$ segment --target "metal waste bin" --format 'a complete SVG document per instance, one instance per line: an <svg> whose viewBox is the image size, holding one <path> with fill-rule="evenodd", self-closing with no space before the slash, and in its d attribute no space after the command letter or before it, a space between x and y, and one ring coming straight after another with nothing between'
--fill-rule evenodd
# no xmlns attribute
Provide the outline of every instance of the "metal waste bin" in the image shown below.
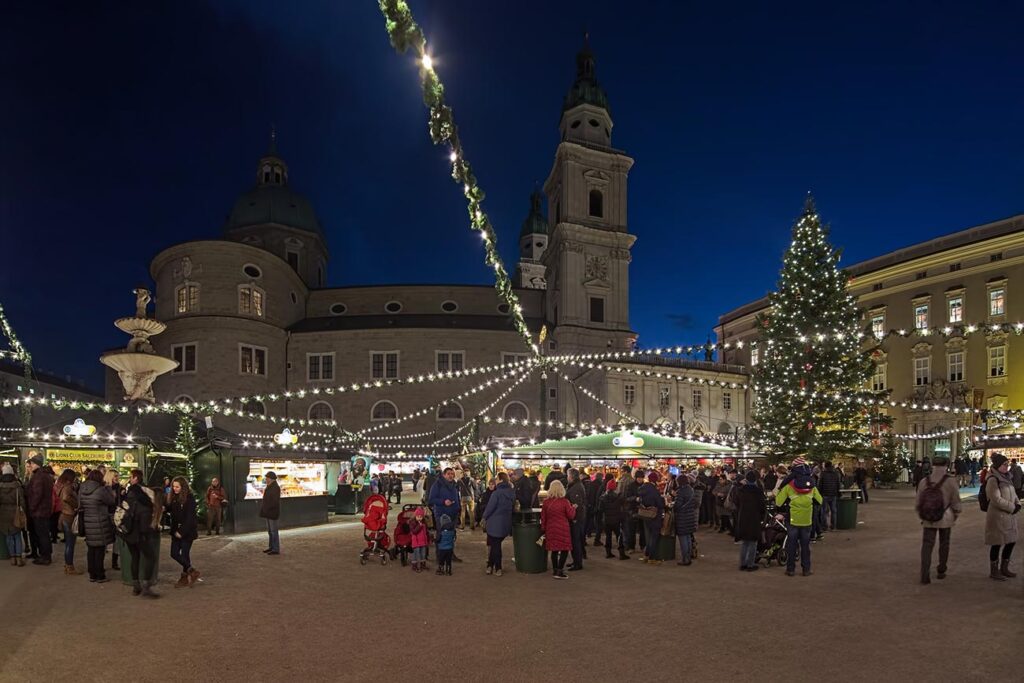
<svg viewBox="0 0 1024 683"><path fill-rule="evenodd" d="M131 573L131 565L132 553L121 537L116 537L115 546L120 557L120 570L122 582L127 585L133 584ZM150 533L148 537L148 542L153 549L154 556L152 577L151 582L156 583L159 578L159 566L161 537L160 533ZM143 557L140 561L139 573L140 581L147 575L148 561Z"/></svg>
<svg viewBox="0 0 1024 683"><path fill-rule="evenodd" d="M674 560L676 555L675 550L677 545L675 536L666 536L659 534L657 549L655 557L658 560L665 561Z"/></svg>
<svg viewBox="0 0 1024 683"><path fill-rule="evenodd" d="M856 529L857 523L857 516L858 500L855 498L843 498L837 501L838 507L836 528L845 530Z"/></svg>
<svg viewBox="0 0 1024 683"><path fill-rule="evenodd" d="M513 513L512 535L513 539L514 559L517 571L525 573L544 573L547 569L547 554L543 547L537 543L542 534L540 524L540 511L532 509Z"/></svg>

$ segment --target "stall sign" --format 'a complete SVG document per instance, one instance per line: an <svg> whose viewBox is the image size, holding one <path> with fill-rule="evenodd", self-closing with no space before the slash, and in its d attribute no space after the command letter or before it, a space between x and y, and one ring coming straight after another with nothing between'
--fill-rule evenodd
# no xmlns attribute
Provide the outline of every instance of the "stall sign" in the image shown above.
<svg viewBox="0 0 1024 683"><path fill-rule="evenodd" d="M67 449L51 448L46 451L47 460L55 460L63 462L112 463L115 461L116 455L114 451L110 451L90 449Z"/></svg>
<svg viewBox="0 0 1024 683"><path fill-rule="evenodd" d="M298 436L291 433L289 429L285 428L282 432L274 436L274 440L278 445L289 446L296 444L298 440Z"/></svg>
<svg viewBox="0 0 1024 683"><path fill-rule="evenodd" d="M642 448L644 445L644 438L633 435L632 433L627 432L613 438L613 446L617 448Z"/></svg>
<svg viewBox="0 0 1024 683"><path fill-rule="evenodd" d="M97 431L95 426L84 423L86 422L81 418L77 418L71 424L63 426L63 433L68 436L85 437L94 435Z"/></svg>

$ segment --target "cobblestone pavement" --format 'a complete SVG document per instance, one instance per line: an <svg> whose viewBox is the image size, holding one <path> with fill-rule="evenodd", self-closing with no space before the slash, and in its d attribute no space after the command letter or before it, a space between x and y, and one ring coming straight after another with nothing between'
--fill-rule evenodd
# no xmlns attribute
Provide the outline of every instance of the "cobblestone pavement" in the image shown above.
<svg viewBox="0 0 1024 683"><path fill-rule="evenodd" d="M1000 584L987 578L987 553L982 544L983 516L972 500L954 531L949 577L925 587L917 582L920 531L909 491L878 491L861 511L858 530L833 532L813 548L814 576L788 578L778 566L751 573L737 571L738 548L722 535L700 531L702 559L689 567L608 560L594 548L584 570L563 581L513 571L511 541L506 541L506 573L501 577L484 575L485 546L481 532L460 533L457 551L465 560L450 577L414 573L398 565L358 564L362 525L351 521L282 533L282 556L264 556L265 535L200 538L193 550L194 563L206 577L196 588L176 589L164 539L160 601L137 599L119 581L95 586L82 576L64 577L60 566L16 568L0 564L0 681L133 680L141 681L424 680L574 681L681 680L698 674L704 680L1021 680L1020 647L1024 639L1024 576ZM84 551L79 543L79 567L84 567Z"/></svg>

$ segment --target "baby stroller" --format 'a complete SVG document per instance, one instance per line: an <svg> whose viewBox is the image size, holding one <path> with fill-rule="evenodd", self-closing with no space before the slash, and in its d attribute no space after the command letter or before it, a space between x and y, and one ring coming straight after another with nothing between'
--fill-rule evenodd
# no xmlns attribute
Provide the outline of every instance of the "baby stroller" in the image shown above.
<svg viewBox="0 0 1024 683"><path fill-rule="evenodd" d="M403 506L397 518L394 536L394 544L391 550L391 559L394 560L400 557L402 567L407 566L408 562L408 556L412 549L411 544L412 540L410 524L414 516L417 505L408 504Z"/></svg>
<svg viewBox="0 0 1024 683"><path fill-rule="evenodd" d="M766 568L774 561L780 566L787 564L788 557L785 547L788 530L784 523L785 516L768 511L762 529L761 536L758 542L756 562L764 561Z"/></svg>
<svg viewBox="0 0 1024 683"><path fill-rule="evenodd" d="M388 550L391 540L386 531L389 504L383 495L375 494L367 498L363 507L364 538L367 546L360 552L360 563L365 565L370 556L379 557L382 565L387 565L389 557Z"/></svg>

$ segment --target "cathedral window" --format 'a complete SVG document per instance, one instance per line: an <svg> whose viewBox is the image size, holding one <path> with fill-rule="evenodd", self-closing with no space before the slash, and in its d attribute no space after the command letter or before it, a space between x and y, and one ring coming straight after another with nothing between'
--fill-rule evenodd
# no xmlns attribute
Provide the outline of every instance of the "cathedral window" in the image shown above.
<svg viewBox="0 0 1024 683"><path fill-rule="evenodd" d="M461 406L458 402L452 401L439 407L436 412L437 420L463 420L463 410Z"/></svg>
<svg viewBox="0 0 1024 683"><path fill-rule="evenodd" d="M171 357L179 364L171 373L195 373L197 364L197 345L194 343L172 345L171 350Z"/></svg>
<svg viewBox="0 0 1024 683"><path fill-rule="evenodd" d="M265 294L263 290L253 285L244 285L239 288L239 313L243 315L248 315L258 317L264 317L265 311L264 300L265 302Z"/></svg>
<svg viewBox="0 0 1024 683"><path fill-rule="evenodd" d="M593 217L603 218L603 196L600 190L592 189L589 194L589 215Z"/></svg>
<svg viewBox="0 0 1024 683"><path fill-rule="evenodd" d="M334 374L333 370L335 353L311 353L307 354L307 381L334 380Z"/></svg>
<svg viewBox="0 0 1024 683"><path fill-rule="evenodd" d="M239 346L240 354L240 362L239 369L241 374L262 376L266 376L267 372L266 358L267 352L265 348L257 347L243 344Z"/></svg>
<svg viewBox="0 0 1024 683"><path fill-rule="evenodd" d="M199 286L195 284L186 284L179 286L176 290L176 312L180 314L198 311L199 304Z"/></svg>
<svg viewBox="0 0 1024 683"><path fill-rule="evenodd" d="M455 372L463 371L464 366L464 351L436 351L436 371L440 373Z"/></svg>
<svg viewBox="0 0 1024 683"><path fill-rule="evenodd" d="M288 264L295 272L299 272L299 254L297 251L289 250L286 253L286 260Z"/></svg>
<svg viewBox="0 0 1024 683"><path fill-rule="evenodd" d="M399 351L394 351L379 352L377 351L371 351L371 379L395 380L399 378Z"/></svg>
<svg viewBox="0 0 1024 683"><path fill-rule="evenodd" d="M397 419L397 408L391 401L383 400L374 404L371 410L371 421L383 421Z"/></svg>
<svg viewBox="0 0 1024 683"><path fill-rule="evenodd" d="M333 420L333 409L330 404L320 401L310 406L308 413L308 419L313 420Z"/></svg>
<svg viewBox="0 0 1024 683"><path fill-rule="evenodd" d="M503 410L503 418L508 421L515 420L518 422L526 422L529 418L528 408L520 401L514 401L507 403Z"/></svg>

